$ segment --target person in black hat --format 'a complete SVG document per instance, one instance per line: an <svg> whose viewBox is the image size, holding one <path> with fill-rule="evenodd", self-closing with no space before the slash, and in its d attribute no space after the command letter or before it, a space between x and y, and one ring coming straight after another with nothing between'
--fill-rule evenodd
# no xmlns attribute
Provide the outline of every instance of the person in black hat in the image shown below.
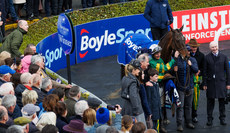
<svg viewBox="0 0 230 133"><path fill-rule="evenodd" d="M146 124L145 118L141 102L141 99L139 93L140 82L138 81L137 76L139 76L140 71L142 70L141 67L140 61L136 60L131 60L131 62L125 66L125 72L126 76L123 77L121 85L122 85L122 90L121 95L123 100L123 104L122 115L128 115L135 116L137 120L137 121L144 122L142 123Z"/></svg>

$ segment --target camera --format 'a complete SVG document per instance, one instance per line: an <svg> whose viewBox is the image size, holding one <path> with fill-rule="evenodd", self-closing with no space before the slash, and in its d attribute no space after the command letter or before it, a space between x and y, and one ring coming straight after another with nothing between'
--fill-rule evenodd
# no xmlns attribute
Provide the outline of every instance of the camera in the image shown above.
<svg viewBox="0 0 230 133"><path fill-rule="evenodd" d="M114 109L119 107L115 105L107 105L107 109L110 110L116 110Z"/></svg>

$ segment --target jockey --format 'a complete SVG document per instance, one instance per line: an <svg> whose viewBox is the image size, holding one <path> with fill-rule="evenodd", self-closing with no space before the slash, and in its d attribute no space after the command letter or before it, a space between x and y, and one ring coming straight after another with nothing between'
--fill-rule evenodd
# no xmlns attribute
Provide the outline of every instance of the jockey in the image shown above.
<svg viewBox="0 0 230 133"><path fill-rule="evenodd" d="M174 65L175 61L174 59L170 59L172 60L166 64L164 62L161 58L161 52L162 48L160 46L153 44L155 45L152 45L148 48L151 50L152 58L149 63L151 68L152 68L156 69L159 73L158 80L158 82L160 86L160 90L161 102L163 118L164 118L164 122L165 124L169 124L171 122L167 119L166 110L166 109L164 105L165 101L165 96L163 92L164 92L162 87L164 86L161 81L162 81L163 78L166 71L170 70L172 65ZM163 127L163 122L161 117L160 122L160 131ZM176 50L174 57L177 58L179 56L179 52L177 51ZM148 83L146 83L146 86L148 86Z"/></svg>
<svg viewBox="0 0 230 133"><path fill-rule="evenodd" d="M172 57L171 61L166 64L164 62L160 57L161 56L161 52L162 48L160 46L156 45L151 45L149 49L151 49L152 58L149 63L151 67L155 69L159 72L158 80L159 84L162 80L166 71L170 70L172 65L174 65L175 61ZM179 54L178 50L177 52L176 50L174 57L177 58Z"/></svg>

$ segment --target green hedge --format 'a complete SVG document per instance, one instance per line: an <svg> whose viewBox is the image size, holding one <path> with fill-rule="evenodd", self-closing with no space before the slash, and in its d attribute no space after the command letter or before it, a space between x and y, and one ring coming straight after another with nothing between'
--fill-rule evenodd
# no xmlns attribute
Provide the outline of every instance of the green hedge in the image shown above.
<svg viewBox="0 0 230 133"><path fill-rule="evenodd" d="M77 10L73 12L69 13L74 25L77 25L93 21L110 18L123 16L127 16L137 14L142 14L144 11L147 0L140 0L142 1L137 1L125 3L112 4L110 5L95 7L83 10ZM58 16L54 16L46 19L42 19L42 20L37 22L32 25L30 25L29 32L24 37L23 43L20 49L21 53L23 51L28 43L32 43L36 44L46 37L56 32L57 32L57 22ZM217 6L225 5L229 5L230 4L230 0L177 0L169 0L169 3L173 11L192 9Z"/></svg>

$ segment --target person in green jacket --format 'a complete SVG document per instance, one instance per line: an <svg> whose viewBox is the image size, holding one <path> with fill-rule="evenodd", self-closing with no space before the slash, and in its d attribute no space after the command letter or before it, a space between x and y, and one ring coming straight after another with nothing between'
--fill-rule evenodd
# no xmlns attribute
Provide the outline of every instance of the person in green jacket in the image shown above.
<svg viewBox="0 0 230 133"><path fill-rule="evenodd" d="M20 20L18 23L18 28L16 29L12 32L4 39L2 47L0 48L0 52L5 51L6 51L10 53L12 58L15 57L20 57L22 55L20 51L19 50L20 47L23 41L23 35L27 33L28 31L29 26L28 25L27 21L23 20Z"/></svg>
<svg viewBox="0 0 230 133"><path fill-rule="evenodd" d="M162 50L160 46L156 45L153 45L149 48L152 50L152 58L149 63L151 67L152 68L156 69L159 73L158 80L158 82L161 82L163 78L166 71L170 70L172 65L174 65L175 61L172 57L171 61L166 64L164 62L160 57L161 57L161 50ZM179 56L179 52L177 51L176 50L174 57L177 58Z"/></svg>
<svg viewBox="0 0 230 133"><path fill-rule="evenodd" d="M161 82L164 77L166 71L170 70L172 66L176 62L172 57L171 61L166 64L164 62L161 58L161 52L162 48L160 46L156 45L151 45L149 49L151 49L152 59L149 61L150 67L156 69L159 73L158 78L158 82L160 86L160 92L161 100L162 112L163 118L161 118L160 121L160 130L162 130L162 128L164 133L163 125L163 123L168 124L171 122L167 119L166 108L164 106L165 99L163 88L164 84L163 86L162 82ZM176 58L179 56L179 52L177 50L174 55L175 59ZM149 85L147 84L146 84L147 86ZM163 119L163 122L162 120Z"/></svg>

